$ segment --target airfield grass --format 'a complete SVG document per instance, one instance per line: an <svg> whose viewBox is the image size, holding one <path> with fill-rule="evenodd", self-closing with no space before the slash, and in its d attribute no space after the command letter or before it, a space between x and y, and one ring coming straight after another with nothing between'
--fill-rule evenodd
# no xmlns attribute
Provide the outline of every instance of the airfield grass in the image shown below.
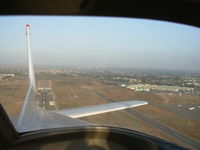
<svg viewBox="0 0 200 150"><path fill-rule="evenodd" d="M174 129L175 130L192 138L200 141L200 130L199 125L200 127L200 122L192 120L185 119L184 116L182 117L179 116L174 113L159 108L154 106L156 104L176 104L192 102L199 102L200 100L200 96L191 95L175 96L170 96L166 94L161 93L157 94L151 93L145 93L135 92L128 90L120 88L113 88L109 87L111 88L97 88L98 92L113 100L119 101L126 100L145 100L149 102L151 104L144 106L139 107L131 108L143 114L148 117L161 123L166 125L166 126ZM116 95L115 93L116 90Z"/></svg>
<svg viewBox="0 0 200 150"><path fill-rule="evenodd" d="M200 97L198 96L187 95L177 96L170 96L166 94L160 93L147 93L135 92L129 89L118 87L116 83L105 81L81 78L82 77L64 77L62 78L54 76L36 76L37 84L39 80L51 80L52 88L56 96L56 104L58 109L64 109L85 106L89 106L98 104L102 104L115 101L138 100L144 100L149 101L150 105L132 108L133 109L154 120L159 122L176 131L187 136L196 140L200 140L200 129L199 131L200 122L190 120L186 120L185 118L178 116L174 113L159 108L154 105L157 104L171 104L186 103L189 101L200 101ZM189 146L166 134L162 131L158 129L144 121L132 115L127 112L122 110L123 111L119 111L80 118L81 119L93 123L101 125L106 125L126 128L141 132L164 139L168 141L174 142L180 145L190 148ZM28 81L26 76L23 75L19 76L15 76L15 77L0 81L0 101L3 106L6 110L10 116L17 116L22 108L23 103L28 87Z"/></svg>
<svg viewBox="0 0 200 150"><path fill-rule="evenodd" d="M105 82L101 82L94 80L87 81L79 79L75 80L72 83L69 78L64 81L55 80L53 86L54 91L57 96L56 102L60 109L94 105L116 101L137 100L147 100L150 104L157 104L176 103L176 101L180 102L181 98L175 96L168 98L169 96L165 94L143 93L134 92L130 90L125 88L121 88L115 85ZM118 112L113 112L86 117L80 118L83 120L102 125L107 125L128 128L133 130L138 131L170 141L186 147L191 148L183 143L166 134L162 131L150 125L144 121L135 117L124 111L116 111ZM180 129L178 125L181 125L186 119L180 117L173 113L158 108L154 108L152 105L143 106L134 108L133 109L144 114L144 115L157 121L181 133L194 139L199 140L198 126L200 122L191 121L189 126L186 122ZM188 102L188 98L192 97L195 101L198 97L194 96L186 96L183 100L183 102ZM175 102L172 100L175 99ZM190 128L189 130L186 128Z"/></svg>
<svg viewBox="0 0 200 150"><path fill-rule="evenodd" d="M151 104L145 106L133 108L135 110L142 113L151 118L164 124L169 127L170 127L179 132L196 139L200 141L200 129L197 127L200 126L200 122L192 120L188 120L183 117L178 116L175 114L151 105L152 104L175 104L193 102L199 102L200 100L200 96L190 95L176 96L178 95L170 96L168 94L160 93L155 94L153 93L146 93L134 92L127 89L109 86L103 87L102 89L99 85L95 90L104 95L110 99L117 101L130 100L146 100Z"/></svg>
<svg viewBox="0 0 200 150"><path fill-rule="evenodd" d="M135 108L135 110L144 114L150 118L155 120L159 122L176 131L189 137L200 141L200 132L199 125L200 127L200 122L199 122L192 120L188 120L183 117L178 116L171 112L169 112L165 110L159 108L151 105L147 105L142 108L140 107Z"/></svg>
<svg viewBox="0 0 200 150"><path fill-rule="evenodd" d="M28 87L28 82L25 76L15 76L15 77L0 81L0 102L6 111L9 115L9 116L16 117L20 112L23 104L24 98L25 98Z"/></svg>
<svg viewBox="0 0 200 150"><path fill-rule="evenodd" d="M54 81L53 86L54 92L55 92L57 96L56 103L58 108L61 109L71 108L85 106L108 103L108 101L94 93L93 90L98 89L99 86L105 89L105 85L101 84L97 81L85 82L85 80L77 80L74 82L66 81L64 82ZM176 140L166 135L161 131L153 127L141 120L135 117L124 111L118 111L116 112L112 112L104 114L95 115L93 116L80 118L80 119L93 123L101 125L105 125L119 127L127 128L138 131L143 132L169 141L173 141ZM124 100L129 100L127 99L131 97L125 97ZM117 94L121 91L116 91Z"/></svg>

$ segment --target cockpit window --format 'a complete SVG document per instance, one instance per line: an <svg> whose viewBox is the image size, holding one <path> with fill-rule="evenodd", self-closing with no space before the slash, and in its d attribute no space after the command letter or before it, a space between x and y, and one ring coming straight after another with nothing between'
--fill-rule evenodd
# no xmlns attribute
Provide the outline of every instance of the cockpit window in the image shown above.
<svg viewBox="0 0 200 150"><path fill-rule="evenodd" d="M18 132L23 132L39 130L50 128L96 125L106 125L132 129L141 132L167 140L192 149L194 145L200 143L200 134L199 130L200 120L200 58L200 29L195 27L160 21L140 19L93 17L73 17L43 16L39 17L33 16L17 16L9 17L5 16L0 18L0 102L9 115L10 119Z"/></svg>

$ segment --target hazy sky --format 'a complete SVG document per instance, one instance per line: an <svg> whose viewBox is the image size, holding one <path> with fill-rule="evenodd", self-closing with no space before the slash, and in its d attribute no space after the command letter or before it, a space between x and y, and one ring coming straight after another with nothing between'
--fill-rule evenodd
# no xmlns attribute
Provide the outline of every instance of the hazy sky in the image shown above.
<svg viewBox="0 0 200 150"><path fill-rule="evenodd" d="M83 66L118 67L141 68L163 69L182 70L200 70L200 28L165 22L140 19L115 18L91 17L41 17L31 16L27 17L23 16L17 16L13 17L1 16L0 19L0 64L23 64L27 63L27 46L25 32L25 24L31 24L31 46L34 64L47 65L52 65L75 66L73 65Z"/></svg>

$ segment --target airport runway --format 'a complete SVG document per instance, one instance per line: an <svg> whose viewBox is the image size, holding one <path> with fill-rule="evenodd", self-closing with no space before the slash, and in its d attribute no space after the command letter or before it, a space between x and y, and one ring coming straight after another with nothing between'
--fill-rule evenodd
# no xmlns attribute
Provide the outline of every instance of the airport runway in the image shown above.
<svg viewBox="0 0 200 150"><path fill-rule="evenodd" d="M175 131L160 123L156 121L149 118L143 114L136 111L129 109L125 109L127 110L123 110L134 116L142 120L143 120L149 124L163 131L170 136L175 138L176 139L177 139L188 145L189 145L195 149L198 150L200 149L200 143L189 138ZM87 90L100 97L109 102L115 102L115 100L111 99L108 97L91 89L87 89Z"/></svg>
<svg viewBox="0 0 200 150"><path fill-rule="evenodd" d="M136 111L127 109L128 110L124 110L127 112L145 121L159 129L163 131L169 135L175 138L176 139L178 139L183 142L187 144L188 145L189 145L198 150L200 149L200 143L197 142L177 132L167 127L162 124L160 124L160 123L149 118L144 115L143 114Z"/></svg>
<svg viewBox="0 0 200 150"><path fill-rule="evenodd" d="M55 96L51 87L51 83L48 79L47 81L39 81L38 87L35 98L35 90L33 89L31 90L32 94L29 95L34 95L29 101L25 110L25 114L22 119L22 120L19 127L17 123L18 122L13 122L19 132L26 132L35 130L39 130L52 128L67 127L80 126L93 125L89 123L81 120L75 119L70 118L56 113L50 111L58 110L57 109L55 101Z"/></svg>
<svg viewBox="0 0 200 150"><path fill-rule="evenodd" d="M57 110L55 99L55 95L52 90L51 86L51 82L48 80L41 80L43 81L39 81L38 86L37 95L36 99L38 102L39 107L47 110Z"/></svg>

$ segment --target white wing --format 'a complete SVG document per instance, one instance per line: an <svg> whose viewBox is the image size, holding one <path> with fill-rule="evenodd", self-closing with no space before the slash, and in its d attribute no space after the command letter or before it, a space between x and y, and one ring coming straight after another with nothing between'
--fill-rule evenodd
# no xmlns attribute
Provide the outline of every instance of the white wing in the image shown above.
<svg viewBox="0 0 200 150"><path fill-rule="evenodd" d="M88 116L104 113L109 112L120 110L122 110L128 108L144 105L148 104L148 102L144 101L122 101L120 102L110 103L106 104L94 105L95 106L81 107L77 108L69 109L54 111L55 112L59 114L65 115L65 116L73 118L78 118Z"/></svg>
<svg viewBox="0 0 200 150"><path fill-rule="evenodd" d="M112 103L97 105L85 107L62 110L60 110L51 112L38 106L38 101L36 101L35 77L34 72L31 54L30 46L29 31L30 25L26 25L28 46L28 53L29 75L29 88L18 120L13 122L18 132L24 132L43 129L60 127L81 126L91 125L90 123L76 119L72 119L75 118L84 117L108 112L120 110L133 107L149 104L145 101L124 101Z"/></svg>

